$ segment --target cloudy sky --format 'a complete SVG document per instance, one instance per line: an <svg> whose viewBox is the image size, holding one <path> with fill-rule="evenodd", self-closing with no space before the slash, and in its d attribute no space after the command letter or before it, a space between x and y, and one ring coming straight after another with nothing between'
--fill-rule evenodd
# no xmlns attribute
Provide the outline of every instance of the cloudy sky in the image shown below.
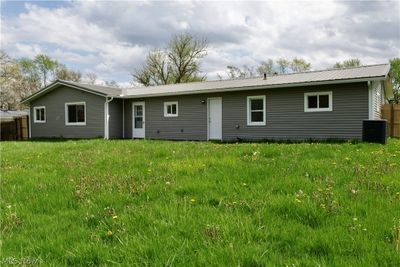
<svg viewBox="0 0 400 267"><path fill-rule="evenodd" d="M331 66L337 61L357 57L365 64L384 63L389 59L400 55L400 1L320 1L266 1L262 2L226 1L179 1L175 2L147 1L48 1L44 2L37 1L1 2L1 48L14 57L33 57L39 53L44 53L64 63L69 67L84 72L94 72L103 80L116 80L122 85L127 85L131 80L130 72L141 65L145 56L151 49L165 46L172 34L177 34L186 32L209 39L209 54L202 62L202 69L209 79L215 79L217 73L224 74L227 65L241 65L255 66L265 59L301 57L312 63L313 69L321 69Z"/></svg>

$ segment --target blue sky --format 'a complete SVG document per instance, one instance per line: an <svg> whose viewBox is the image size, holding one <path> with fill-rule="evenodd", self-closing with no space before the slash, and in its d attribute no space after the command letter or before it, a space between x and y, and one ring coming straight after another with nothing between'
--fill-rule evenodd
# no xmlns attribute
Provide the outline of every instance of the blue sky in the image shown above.
<svg viewBox="0 0 400 267"><path fill-rule="evenodd" d="M215 79L218 74L225 74L227 65L246 66L256 66L263 60L269 59L301 57L312 63L313 69L322 69L348 58L359 57L364 64L383 63L394 57L399 56L400 38L400 1L266 1L262 2L224 1L215 2L185 1L174 2L132 1L109 2L105 1L1 1L1 48L15 58L26 57L31 58L40 53L44 53L64 63L69 67L86 73L93 72L97 74L100 82L106 80L115 80L125 87L131 82L130 72L141 66L147 53L153 49L165 46L172 34L187 32L209 39L209 48L207 57L202 61L201 69L209 79Z"/></svg>

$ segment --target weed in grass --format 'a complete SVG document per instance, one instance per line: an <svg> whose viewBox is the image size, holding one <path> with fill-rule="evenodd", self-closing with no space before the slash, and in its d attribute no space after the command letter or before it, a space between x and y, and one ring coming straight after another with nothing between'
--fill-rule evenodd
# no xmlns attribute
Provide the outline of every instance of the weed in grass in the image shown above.
<svg viewBox="0 0 400 267"><path fill-rule="evenodd" d="M394 245L396 249L396 251L400 252L400 219L394 219L394 226L392 228L392 238Z"/></svg>
<svg viewBox="0 0 400 267"><path fill-rule="evenodd" d="M10 232L15 230L20 227L22 223L22 219L18 216L16 211L14 207L13 206L9 204L8 206L7 204L4 210L4 216L2 216L1 223L1 232Z"/></svg>

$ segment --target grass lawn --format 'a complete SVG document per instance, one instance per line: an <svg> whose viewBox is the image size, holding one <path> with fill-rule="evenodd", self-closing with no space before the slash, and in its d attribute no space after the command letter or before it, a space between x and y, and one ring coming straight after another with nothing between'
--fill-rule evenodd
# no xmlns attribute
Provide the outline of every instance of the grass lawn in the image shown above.
<svg viewBox="0 0 400 267"><path fill-rule="evenodd" d="M177 142L144 140L106 141L102 140L7 142L1 142L1 259L4 264L7 259L38 259L43 266L102 266L114 264L124 266L367 266L400 266L400 140L391 139L386 146L375 144L278 144L256 143L222 144L203 142Z"/></svg>

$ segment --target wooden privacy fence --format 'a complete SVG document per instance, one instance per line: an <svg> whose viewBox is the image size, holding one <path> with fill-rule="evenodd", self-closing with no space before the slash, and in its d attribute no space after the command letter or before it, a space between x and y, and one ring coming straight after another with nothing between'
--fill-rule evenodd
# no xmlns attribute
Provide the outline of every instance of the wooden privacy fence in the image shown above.
<svg viewBox="0 0 400 267"><path fill-rule="evenodd" d="M391 137L400 137L400 104L384 104L381 109L382 119L386 119L388 123L387 126L387 135Z"/></svg>
<svg viewBox="0 0 400 267"><path fill-rule="evenodd" d="M2 118L0 128L1 126L1 135L0 137L1 141L8 140L25 140L29 138L29 117L27 116L19 116L21 117L16 117L5 120L3 119Z"/></svg>

